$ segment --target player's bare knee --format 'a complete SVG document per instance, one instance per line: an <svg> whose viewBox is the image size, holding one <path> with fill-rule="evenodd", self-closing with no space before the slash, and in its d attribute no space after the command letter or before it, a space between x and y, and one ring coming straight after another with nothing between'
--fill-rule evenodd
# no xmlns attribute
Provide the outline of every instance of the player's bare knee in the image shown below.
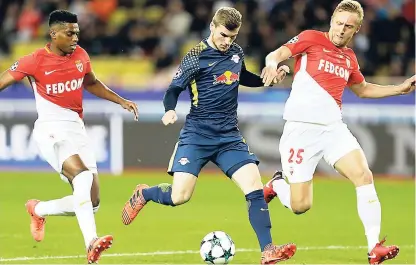
<svg viewBox="0 0 416 265"><path fill-rule="evenodd" d="M261 179L260 173L259 173L257 165L252 163L250 163L245 165L236 171L232 176L232 178L237 184L244 193L244 194L248 194L254 191L263 189L263 185Z"/></svg>
<svg viewBox="0 0 416 265"><path fill-rule="evenodd" d="M293 213L298 214L302 214L308 211L312 207L312 203L310 201L306 200L300 200L302 201L297 201L293 202L292 200L291 205L291 206Z"/></svg>
<svg viewBox="0 0 416 265"><path fill-rule="evenodd" d="M373 183L373 175L370 169L364 169L355 173L351 180L356 187L357 187L370 184Z"/></svg>
<svg viewBox="0 0 416 265"><path fill-rule="evenodd" d="M247 194L257 190L262 190L263 186L260 178L257 178L253 177L247 184L245 188L246 192L245 193ZM243 190L244 192L244 189Z"/></svg>
<svg viewBox="0 0 416 265"><path fill-rule="evenodd" d="M71 180L81 173L85 171L89 170L85 165L81 159L78 154L76 154L71 156L65 160L62 166L62 172L67 178Z"/></svg>
<svg viewBox="0 0 416 265"><path fill-rule="evenodd" d="M176 206L184 204L190 200L191 197L192 196L185 193L173 194L172 192L172 201Z"/></svg>
<svg viewBox="0 0 416 265"><path fill-rule="evenodd" d="M291 205L293 213L297 214L298 215L302 214L308 211L311 207L311 205L305 204L301 204L297 205Z"/></svg>
<svg viewBox="0 0 416 265"><path fill-rule="evenodd" d="M193 192L185 190L178 191L172 190L172 196L171 194L172 201L174 204L175 205L179 205L184 204L190 200Z"/></svg>

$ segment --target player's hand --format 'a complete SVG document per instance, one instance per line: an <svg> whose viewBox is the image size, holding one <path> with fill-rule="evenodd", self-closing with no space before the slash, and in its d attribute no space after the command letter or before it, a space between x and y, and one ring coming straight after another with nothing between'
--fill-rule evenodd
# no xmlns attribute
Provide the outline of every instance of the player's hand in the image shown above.
<svg viewBox="0 0 416 265"><path fill-rule="evenodd" d="M277 75L275 79L274 78L272 84L277 84L282 82L288 73L290 73L290 68L286 65L281 65L277 70Z"/></svg>
<svg viewBox="0 0 416 265"><path fill-rule="evenodd" d="M262 82L264 83L264 86L270 86L275 79L277 80L277 72L276 68L269 66L267 66L263 68L262 72L260 77L262 78Z"/></svg>
<svg viewBox="0 0 416 265"><path fill-rule="evenodd" d="M263 68L261 75L262 80L265 86L270 86L270 84L274 84L279 83L286 77L286 74L290 72L289 66L283 65L276 69L271 66L267 66Z"/></svg>
<svg viewBox="0 0 416 265"><path fill-rule="evenodd" d="M170 110L166 112L162 118L162 121L165 126L169 125L170 124L174 124L178 119L177 115L175 110Z"/></svg>
<svg viewBox="0 0 416 265"><path fill-rule="evenodd" d="M133 102L128 100L123 100L123 101L120 105L125 109L134 114L134 120L138 121L139 114L137 104Z"/></svg>
<svg viewBox="0 0 416 265"><path fill-rule="evenodd" d="M415 90L415 82L416 80L415 75L410 78L409 78L403 82L401 86L401 90L402 94L406 94L411 92Z"/></svg>

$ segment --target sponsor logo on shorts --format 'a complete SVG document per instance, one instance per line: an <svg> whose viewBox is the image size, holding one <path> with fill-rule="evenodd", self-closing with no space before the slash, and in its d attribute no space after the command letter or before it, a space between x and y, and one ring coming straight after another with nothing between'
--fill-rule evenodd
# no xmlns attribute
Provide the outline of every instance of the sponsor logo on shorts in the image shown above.
<svg viewBox="0 0 416 265"><path fill-rule="evenodd" d="M191 162L187 159L189 158L184 157L182 158L178 161L182 166L183 166Z"/></svg>

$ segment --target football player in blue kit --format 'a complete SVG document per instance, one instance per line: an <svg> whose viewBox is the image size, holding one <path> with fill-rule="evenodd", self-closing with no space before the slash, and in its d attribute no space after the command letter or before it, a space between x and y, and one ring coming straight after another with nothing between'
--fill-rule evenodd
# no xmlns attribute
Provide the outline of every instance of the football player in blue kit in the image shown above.
<svg viewBox="0 0 416 265"><path fill-rule="evenodd" d="M122 212L123 223L129 225L149 200L164 205L177 206L185 203L190 200L196 184L197 178L202 168L210 161L217 165L223 172L239 186L245 195L248 206L248 213L250 222L258 238L262 254L261 264L273 264L290 258L296 253L296 245L291 243L279 246L272 244L271 224L268 207L265 201L257 157L252 153L238 128L237 109L238 90L239 84L250 87L260 87L264 86L261 78L247 70L244 61L244 54L242 48L234 42L241 26L241 14L235 8L223 7L216 12L210 25L210 36L203 40L186 54L165 95L163 100L165 111L162 121L165 125L173 124L177 119L177 115L175 111L179 95L183 90L188 90L192 101L190 112L187 116L168 166L168 173L173 175L173 184L161 184L151 187L144 184L137 185L131 197L126 203ZM283 66L277 69L278 75L274 81L280 82L289 70L287 66Z"/></svg>

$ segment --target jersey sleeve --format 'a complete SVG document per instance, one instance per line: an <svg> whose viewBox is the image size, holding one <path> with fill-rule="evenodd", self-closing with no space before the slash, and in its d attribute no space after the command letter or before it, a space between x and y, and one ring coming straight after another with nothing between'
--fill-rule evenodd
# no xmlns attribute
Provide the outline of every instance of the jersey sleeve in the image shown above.
<svg viewBox="0 0 416 265"><path fill-rule="evenodd" d="M292 56L306 52L306 51L309 47L313 45L313 40L315 36L314 37L313 31L307 30L302 32L298 35L294 37L285 44L283 45L285 46L291 50Z"/></svg>
<svg viewBox="0 0 416 265"><path fill-rule="evenodd" d="M92 72L92 68L91 61L89 55L86 50L80 47L78 48L82 49L84 57L85 57L86 65L86 70L85 74L87 74L91 72Z"/></svg>
<svg viewBox="0 0 416 265"><path fill-rule="evenodd" d="M175 86L180 87L184 89L195 79L199 71L199 55L191 52L187 53L189 54L186 54L177 70L176 74L174 76L172 81L171 86Z"/></svg>
<svg viewBox="0 0 416 265"><path fill-rule="evenodd" d="M35 73L36 65L35 58L34 54L30 54L23 57L22 57L11 66L8 71L13 77L16 81L21 81L24 77L29 76L33 76Z"/></svg>
<svg viewBox="0 0 416 265"><path fill-rule="evenodd" d="M365 79L362 73L361 73L358 61L355 56L352 59L355 61L353 62L354 66L352 71L349 77L348 81L347 86L352 86L350 85L358 84L362 83Z"/></svg>

